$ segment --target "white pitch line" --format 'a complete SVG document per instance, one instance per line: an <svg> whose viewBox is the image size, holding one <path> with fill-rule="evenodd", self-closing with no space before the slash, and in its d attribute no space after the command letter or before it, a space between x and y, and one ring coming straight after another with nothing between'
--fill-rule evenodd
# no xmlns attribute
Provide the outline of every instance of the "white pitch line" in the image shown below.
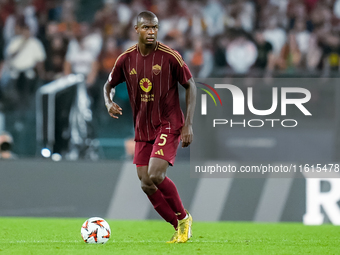
<svg viewBox="0 0 340 255"><path fill-rule="evenodd" d="M84 243L84 241L80 240L71 241L67 241L59 240L61 241L53 240L34 240L30 241L24 240L20 240L16 241L12 241L4 242L0 242L0 244L6 244L33 243ZM112 240L114 241L108 241L109 244L109 242L116 243L166 243L166 241L143 241L145 240L139 241L132 241L134 240L128 241L116 241ZM195 240L194 240L191 240L187 243L225 243L229 242L228 240L216 241Z"/></svg>
<svg viewBox="0 0 340 255"><path fill-rule="evenodd" d="M25 240L19 240L17 241L7 241L9 242L0 241L0 244L5 244L22 243L72 243L85 242L80 240L74 241L67 241L59 240L61 241L53 240L29 240L31 241Z"/></svg>
<svg viewBox="0 0 340 255"><path fill-rule="evenodd" d="M164 243L167 241L111 241L114 243ZM187 242L190 243L225 243L229 242L228 240L220 241L212 241L196 240L191 240Z"/></svg>

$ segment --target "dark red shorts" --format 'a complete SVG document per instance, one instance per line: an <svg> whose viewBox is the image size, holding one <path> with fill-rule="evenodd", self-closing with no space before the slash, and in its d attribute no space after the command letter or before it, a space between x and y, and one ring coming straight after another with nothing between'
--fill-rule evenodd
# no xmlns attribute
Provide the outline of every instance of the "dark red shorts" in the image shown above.
<svg viewBox="0 0 340 255"><path fill-rule="evenodd" d="M133 163L137 165L149 165L149 161L151 157L155 157L160 158L166 160L169 164L173 165L175 160L180 139L180 134L159 134L154 141L148 142L136 142L135 149L135 153Z"/></svg>

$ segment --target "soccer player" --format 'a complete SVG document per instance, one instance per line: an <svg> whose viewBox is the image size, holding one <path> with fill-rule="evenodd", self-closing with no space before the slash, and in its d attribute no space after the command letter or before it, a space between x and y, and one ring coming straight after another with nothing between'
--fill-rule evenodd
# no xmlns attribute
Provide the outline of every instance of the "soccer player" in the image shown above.
<svg viewBox="0 0 340 255"><path fill-rule="evenodd" d="M167 167L174 164L176 153L180 140L182 141L182 147L187 147L192 142L193 136L192 124L196 100L196 85L187 66L178 52L157 41L158 19L154 13L145 10L137 16L137 24L135 30L139 37L137 44L128 49L119 56L104 86L104 99L109 115L115 119L122 114L122 108L112 101L115 91L115 86L125 81L126 82L133 114L135 133L135 153L133 162L137 167L137 173L140 180L142 189L146 194L157 212L168 222L172 224L176 231L168 243L185 242L191 237L192 216L184 208L175 185L166 175ZM178 89L178 82L186 89L186 114L185 119L180 107Z"/></svg>

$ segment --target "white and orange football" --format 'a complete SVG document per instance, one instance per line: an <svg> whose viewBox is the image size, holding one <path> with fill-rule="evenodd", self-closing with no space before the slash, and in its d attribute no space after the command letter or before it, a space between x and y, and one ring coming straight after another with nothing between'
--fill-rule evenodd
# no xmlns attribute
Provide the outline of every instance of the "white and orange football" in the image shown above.
<svg viewBox="0 0 340 255"><path fill-rule="evenodd" d="M86 243L91 243L104 244L109 240L111 233L110 227L108 223L103 219L99 217L92 217L87 220L84 223L81 228L81 235L83 239Z"/></svg>

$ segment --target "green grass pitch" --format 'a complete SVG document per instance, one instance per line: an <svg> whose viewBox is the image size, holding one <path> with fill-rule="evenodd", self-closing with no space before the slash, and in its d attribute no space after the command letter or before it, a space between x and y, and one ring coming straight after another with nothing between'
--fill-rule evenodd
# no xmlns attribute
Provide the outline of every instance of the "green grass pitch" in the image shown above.
<svg viewBox="0 0 340 255"><path fill-rule="evenodd" d="M99 255L106 254L227 254L335 254L340 254L340 227L330 225L314 226L305 226L301 224L285 223L273 224L230 222L193 222L193 238L186 244L168 244L164 243L173 235L173 228L168 224L161 221L109 221L112 233L110 240L105 244L86 244L81 238L80 232L81 226L86 219L22 218L2 217L0 221L0 255L7 254L41 254L45 255L64 254L76 255L93 254Z"/></svg>

